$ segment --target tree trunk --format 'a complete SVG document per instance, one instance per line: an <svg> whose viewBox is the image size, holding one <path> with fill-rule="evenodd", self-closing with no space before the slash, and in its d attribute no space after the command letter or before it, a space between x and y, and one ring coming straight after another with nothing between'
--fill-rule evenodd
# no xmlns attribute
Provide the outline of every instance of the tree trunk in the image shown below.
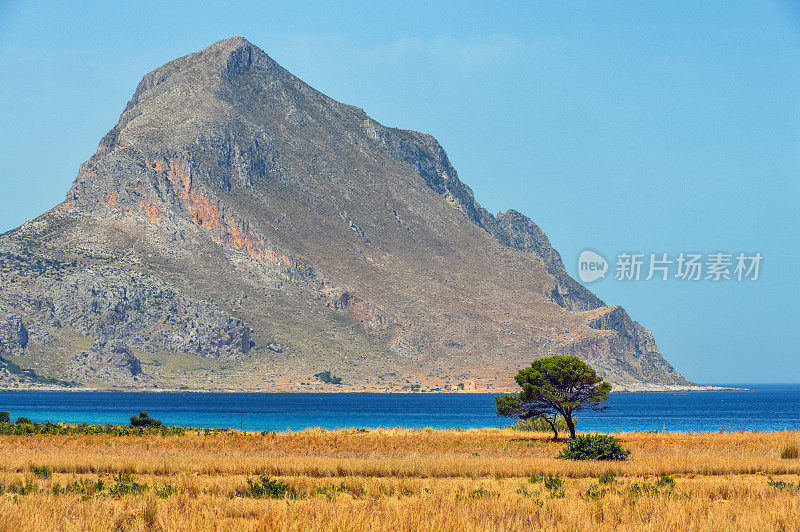
<svg viewBox="0 0 800 532"><path fill-rule="evenodd" d="M570 432L570 439L575 439L576 437L575 427L574 422L572 418L572 414L573 413L569 412L564 414L564 416L563 416L568 427Z"/></svg>
<svg viewBox="0 0 800 532"><path fill-rule="evenodd" d="M553 441L556 441L558 437L558 433L557 428L555 422L555 417L553 421L552 421L546 416L542 416L545 421L549 424L554 433Z"/></svg>

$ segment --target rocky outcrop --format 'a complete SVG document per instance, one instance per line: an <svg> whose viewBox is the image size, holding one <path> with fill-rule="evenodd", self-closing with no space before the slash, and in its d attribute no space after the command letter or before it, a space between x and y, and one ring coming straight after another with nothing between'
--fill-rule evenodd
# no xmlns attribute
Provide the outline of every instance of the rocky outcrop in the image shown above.
<svg viewBox="0 0 800 532"><path fill-rule="evenodd" d="M0 276L6 284L7 305L17 310L18 314L9 314L0 325L0 346L10 354L22 355L30 337L47 344L48 329L70 328L86 336L106 341L122 340L137 348L152 352L160 350L189 353L216 358L235 358L248 352L252 346L251 329L246 323L220 310L213 302L200 300L187 296L172 286L156 278L135 272L100 266L78 268L70 264L52 261L50 266L31 271L24 283L9 283L8 278ZM2 255L4 264L16 264L15 273L26 272L21 265L29 262L25 257L8 253ZM22 321L21 315L27 316L27 325Z"/></svg>
<svg viewBox="0 0 800 532"><path fill-rule="evenodd" d="M125 340L135 347L149 351L163 350L192 353L215 358L234 358L247 352L251 347L251 328L243 322L219 310L213 303L186 297L169 285L154 278L109 270L80 271L49 287L46 304L52 303L54 314L61 324L70 326L88 336L97 338Z"/></svg>
<svg viewBox="0 0 800 532"><path fill-rule="evenodd" d="M662 356L656 344L652 333L630 318L626 311L621 306L602 307L586 313L588 327L608 333L604 337L587 339L582 337L573 341L564 349L569 353L592 362L605 375L619 384L634 384L638 382L653 383L665 385L686 385L686 381Z"/></svg>
<svg viewBox="0 0 800 532"><path fill-rule="evenodd" d="M8 314L4 315L0 312L0 355L7 354L18 356L24 355L29 339L28 331L20 316L15 314Z"/></svg>
<svg viewBox="0 0 800 532"><path fill-rule="evenodd" d="M68 366L67 375L75 381L92 383L97 382L116 385L123 385L138 384L147 380L142 371L141 362L124 342L117 340L111 341L97 341L93 343L88 351L75 355Z"/></svg>

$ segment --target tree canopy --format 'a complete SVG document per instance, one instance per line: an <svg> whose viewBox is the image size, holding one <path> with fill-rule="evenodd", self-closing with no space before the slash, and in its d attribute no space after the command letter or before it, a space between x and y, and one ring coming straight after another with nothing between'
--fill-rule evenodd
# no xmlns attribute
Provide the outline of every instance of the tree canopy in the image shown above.
<svg viewBox="0 0 800 532"><path fill-rule="evenodd" d="M554 440L558 437L556 422L557 416L562 416L570 431L570 438L576 438L574 414L584 409L599 411L608 408L604 404L608 399L611 389L611 385L598 376L595 370L578 358L571 356L554 355L534 361L531 366L521 369L514 378L522 389L518 394L505 394L495 398L498 415L518 417L522 419L533 418L542 418L549 424L554 433Z"/></svg>

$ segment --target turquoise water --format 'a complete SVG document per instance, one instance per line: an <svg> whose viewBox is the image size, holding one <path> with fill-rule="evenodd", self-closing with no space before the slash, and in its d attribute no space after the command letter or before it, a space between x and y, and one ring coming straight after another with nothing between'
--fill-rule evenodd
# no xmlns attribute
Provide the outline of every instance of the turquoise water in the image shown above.
<svg viewBox="0 0 800 532"><path fill-rule="evenodd" d="M247 430L299 430L309 427L337 428L360 427L455 428L500 427L513 421L494 415L494 394L469 394L267 393L153 393L0 391L0 411L10 411L13 417L23 416L35 421L109 423L127 423L130 416L144 409L167 424L195 427L240 428ZM696 392L686 393L613 393L604 412L583 412L579 414L578 429L606 432L642 430L698 431L735 430L779 430L800 428L800 384L783 385L737 384L753 391Z"/></svg>

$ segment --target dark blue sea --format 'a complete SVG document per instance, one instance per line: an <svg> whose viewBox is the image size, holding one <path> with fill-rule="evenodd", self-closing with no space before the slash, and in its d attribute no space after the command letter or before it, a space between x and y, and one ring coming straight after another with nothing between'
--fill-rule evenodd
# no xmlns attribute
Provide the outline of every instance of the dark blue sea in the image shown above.
<svg viewBox="0 0 800 532"><path fill-rule="evenodd" d="M35 421L104 423L126 424L131 416L142 410L170 425L243 429L252 431L275 430L299 430L310 427L331 429L355 427L458 428L501 427L514 421L494 414L494 394L464 394L280 393L153 393L0 391L0 411L9 411L13 418L23 416ZM728 430L779 430L800 428L800 384L738 384L733 386L747 388L751 391L614 393L608 403L608 410L597 413L588 411L579 413L578 430L603 432L661 430L688 432Z"/></svg>

